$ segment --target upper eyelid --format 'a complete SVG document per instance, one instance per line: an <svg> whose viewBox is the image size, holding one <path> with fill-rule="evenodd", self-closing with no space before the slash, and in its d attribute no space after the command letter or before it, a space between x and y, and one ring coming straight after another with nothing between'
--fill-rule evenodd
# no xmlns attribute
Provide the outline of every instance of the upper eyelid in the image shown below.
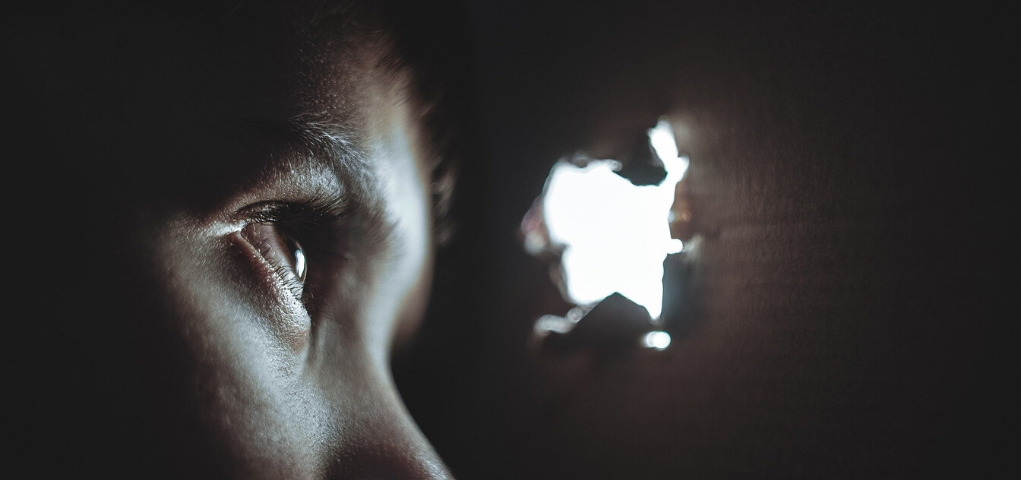
<svg viewBox="0 0 1024 480"><path fill-rule="evenodd" d="M337 234L346 235L355 232L358 243L354 245L347 245L345 249L358 245L366 249L366 254L383 249L392 242L397 240L398 226L395 221L390 221L384 211L379 205L362 203L340 195L317 197L300 201L286 201L274 200L261 202L247 206L237 212L236 220L241 228L250 223L275 223L285 234L293 235L308 248L312 248L322 254L330 254L341 245L332 244L331 239L338 240Z"/></svg>
<svg viewBox="0 0 1024 480"><path fill-rule="evenodd" d="M325 172L321 169L305 169L283 172L265 173L264 177L247 185L214 210L209 217L200 221L212 227L216 225L226 225L228 231L238 231L247 223L275 221L281 212L279 205L299 205L315 201L345 198L345 203L359 204L359 200L353 198L353 192L346 190L332 172ZM215 230L223 230L222 226Z"/></svg>
<svg viewBox="0 0 1024 480"><path fill-rule="evenodd" d="M199 217L204 224L227 221L237 226L244 209L252 205L270 201L296 204L316 200L344 198L346 204L359 205L370 210L381 209L384 202L379 186L368 173L373 167L353 146L352 134L346 134L340 126L310 121L238 120L226 124L226 136L246 160L242 161L238 179L224 186L223 200Z"/></svg>
<svg viewBox="0 0 1024 480"><path fill-rule="evenodd" d="M237 213L237 217L240 222L251 223L269 223L282 224L293 227L331 227L351 220L355 215L357 208L343 197L336 196L325 198L315 198L301 202L267 201L245 207Z"/></svg>
<svg viewBox="0 0 1024 480"><path fill-rule="evenodd" d="M322 224L306 229L307 233L314 230L324 234L300 239L306 248L315 248L319 241L328 241L330 236L344 230L337 228L343 225L365 254L389 250L388 246L401 241L397 224L388 211L381 171L374 161L353 148L351 138L338 127L316 122L272 121L238 121L231 123L236 149L244 160L237 181L229 179L231 185L226 185L222 199L197 216L201 227L211 236L222 236L238 232L248 224L255 221L280 223L280 227L289 228L303 224L289 221L311 205L327 206L335 222L330 225ZM291 208L272 211L266 208L275 205L285 205Z"/></svg>

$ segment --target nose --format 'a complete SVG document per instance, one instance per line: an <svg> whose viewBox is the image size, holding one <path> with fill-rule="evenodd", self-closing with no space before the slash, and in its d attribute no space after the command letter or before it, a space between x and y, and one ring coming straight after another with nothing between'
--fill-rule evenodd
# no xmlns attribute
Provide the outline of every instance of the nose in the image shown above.
<svg viewBox="0 0 1024 480"><path fill-rule="evenodd" d="M328 478L346 479L401 480L451 480L451 476L441 461L429 447L425 449L409 444L382 443L375 445L361 445L356 449L345 452L340 460L329 473Z"/></svg>
<svg viewBox="0 0 1024 480"><path fill-rule="evenodd" d="M352 413L348 415L349 423L342 426L342 435L345 439L329 468L327 478L336 479L397 480L452 480L451 475L442 461L415 423L388 377L369 392L364 391L351 403Z"/></svg>

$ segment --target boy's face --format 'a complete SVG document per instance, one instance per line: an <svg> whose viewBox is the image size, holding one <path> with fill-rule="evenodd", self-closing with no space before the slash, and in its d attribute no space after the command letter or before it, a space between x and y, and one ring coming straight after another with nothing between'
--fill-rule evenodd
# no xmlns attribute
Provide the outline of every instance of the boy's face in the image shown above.
<svg viewBox="0 0 1024 480"><path fill-rule="evenodd" d="M114 145L100 168L110 172L111 218L118 218L119 256L105 276L125 288L109 312L128 331L117 333L126 360L145 375L115 372L119 389L136 392L131 409L143 414L136 425L116 416L108 420L115 430L140 441L147 457L161 474L242 478L447 478L446 470L413 422L395 388L390 371L392 348L414 327L423 311L431 274L430 163L420 120L423 108L412 93L408 71L385 59L391 43L388 34L338 34L339 18L310 22L311 14L248 3L226 16L190 23L172 15L123 19L104 15L80 20L90 45L66 55L99 53L89 72L110 68L110 78L81 88L83 96L107 81L113 87L88 128L96 145ZM96 344L108 349L115 340L96 338Z"/></svg>

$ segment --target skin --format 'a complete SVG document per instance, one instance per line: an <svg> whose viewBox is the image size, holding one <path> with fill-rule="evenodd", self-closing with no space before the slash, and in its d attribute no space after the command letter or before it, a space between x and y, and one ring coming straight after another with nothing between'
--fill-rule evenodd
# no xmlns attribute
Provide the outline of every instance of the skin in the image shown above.
<svg viewBox="0 0 1024 480"><path fill-rule="evenodd" d="M393 52L394 38L370 12L343 29L345 14L314 21L318 6L248 2L233 10L89 10L52 18L29 17L11 33L17 70L34 102L32 119L57 129L52 117L78 127L64 140L39 149L66 163L54 185L66 201L80 203L82 215L61 227L85 233L77 250L96 254L55 258L62 271L79 272L79 286L54 307L52 348L77 360L45 362L52 379L39 397L51 414L30 430L44 433L52 472L139 478L450 478L446 469L407 412L391 378L390 359L400 341L417 327L429 291L433 257L430 181L433 163L421 120L427 107L415 95L409 67L383 60ZM342 204L321 217L340 218L305 228L285 228L311 204ZM301 245L309 263L305 282L297 282L287 247L289 239ZM291 206L274 218L256 215L262 205ZM40 35L42 24L59 34Z"/></svg>

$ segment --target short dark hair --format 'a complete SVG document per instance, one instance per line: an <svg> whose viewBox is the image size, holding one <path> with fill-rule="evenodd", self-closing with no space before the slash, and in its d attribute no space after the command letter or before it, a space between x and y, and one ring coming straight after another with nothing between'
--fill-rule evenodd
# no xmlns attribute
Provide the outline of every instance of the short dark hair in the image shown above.
<svg viewBox="0 0 1024 480"><path fill-rule="evenodd" d="M387 40L378 67L394 73L404 71L409 74L411 99L419 108L417 114L423 123L428 151L426 160L431 171L430 189L432 198L435 242L443 246L455 232L455 221L450 215L456 195L456 180L459 164L467 160L470 142L468 128L472 107L472 46L468 15L460 4L453 1L429 2L410 0L325 0L312 11L311 24L318 30L333 30L343 35L350 33L374 36Z"/></svg>

